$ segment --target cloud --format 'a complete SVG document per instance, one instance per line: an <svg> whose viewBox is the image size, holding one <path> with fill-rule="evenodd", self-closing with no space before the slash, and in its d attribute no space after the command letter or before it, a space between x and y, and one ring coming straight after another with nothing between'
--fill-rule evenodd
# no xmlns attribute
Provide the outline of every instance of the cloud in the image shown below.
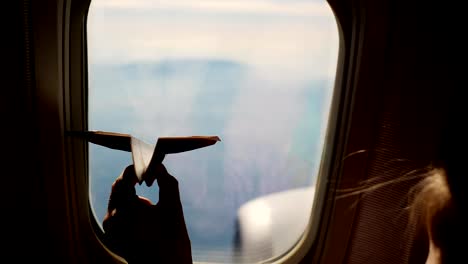
<svg viewBox="0 0 468 264"><path fill-rule="evenodd" d="M184 0L180 1L168 0L142 0L138 1L130 0L97 0L92 2L92 8L122 9L141 9L164 10L180 10L196 12L229 13L240 13L267 14L272 14L310 16L328 16L330 12L329 6L325 1L321 2L303 1L293 1L285 3L277 1L257 0L232 0L228 1L218 0Z"/></svg>
<svg viewBox="0 0 468 264"><path fill-rule="evenodd" d="M192 153L175 155L164 160L169 170L179 179L184 207L190 212L188 225L196 247L208 236L219 235L211 232L215 226L225 237L218 238L229 244L233 231L231 225L238 207L248 200L264 194L310 184L319 156L311 154L301 158L295 148L299 141L302 149L312 149L319 139L312 137L318 128L323 130L328 113L310 114L310 105L328 106L330 93L324 97L310 97L305 91L320 89L331 91L331 81L314 87L310 80L332 80L335 73L338 44L338 32L332 13L325 2L248 0L224 1L220 0L150 1L103 1L93 0L88 21L88 47L90 67L90 128L131 133L153 144L158 136L186 135L213 132L221 137L223 141L212 147ZM157 196L157 190L138 189L153 198ZM101 168L100 175L109 177L107 171ZM104 163L93 163L95 168L105 166ZM107 197L93 203L106 202ZM93 189L105 188L109 186L97 186Z"/></svg>
<svg viewBox="0 0 468 264"><path fill-rule="evenodd" d="M191 152L168 156L164 162L170 172L178 178L185 215L194 250L204 250L210 246L229 251L234 234L234 223L239 206L256 197L270 193L304 186L315 180L314 172L319 157L312 154L301 158L295 153L293 141L298 140L303 148L313 149L316 139L309 129L320 129L320 115L312 115L306 111L309 105L321 105L324 98L305 95L304 91L330 89L324 85L316 85L284 75L281 81L271 75L266 75L238 62L211 60L207 59L114 65L92 65L90 74L91 80L90 117L95 120L90 129L109 130L102 126L107 124L119 132L128 132L150 141L161 135L188 135L212 129L223 140L212 147ZM91 163L91 186L93 206L100 217L104 215L111 183L121 169L128 165L129 160L119 159L107 153L94 151ZM158 189L154 187L138 186L137 193L157 202ZM309 123L303 137L297 140L297 131L302 123ZM209 94L215 94L210 100L201 100ZM222 121L215 120L219 115Z"/></svg>
<svg viewBox="0 0 468 264"><path fill-rule="evenodd" d="M292 15L286 18L281 15L282 10L294 7L300 10L309 10L296 5L318 5L312 2L295 2L291 4L280 4L276 2L260 1L264 5L277 6L278 12L270 16L239 12L229 16L214 11L211 15L201 14L185 14L174 6L173 12L157 9L148 9L136 6L134 10L107 8L100 6L98 1L91 9L88 21L88 44L90 61L101 63L126 63L134 61L154 61L177 58L222 58L237 61L254 66L269 73L275 71L274 76L287 75L303 76L305 75L319 78L335 75L330 69L335 67L338 44L338 32L331 10L327 9L327 15L317 17L313 15L303 16ZM200 1L218 5L235 5L255 6L256 1L252 2L238 1L231 2L219 1ZM131 6L140 1L126 2L122 1L110 5ZM181 1L186 5L191 4L195 5L195 1ZM166 5L176 5L177 1L167 1ZM146 1L136 5L145 5ZM326 3L320 4L326 7Z"/></svg>

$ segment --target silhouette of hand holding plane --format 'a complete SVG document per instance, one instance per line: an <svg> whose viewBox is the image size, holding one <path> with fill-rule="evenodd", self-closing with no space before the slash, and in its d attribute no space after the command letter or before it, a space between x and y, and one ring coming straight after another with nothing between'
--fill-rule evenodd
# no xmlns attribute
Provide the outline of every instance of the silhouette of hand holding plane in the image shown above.
<svg viewBox="0 0 468 264"><path fill-rule="evenodd" d="M191 246L185 223L182 206L179 193L178 182L173 176L169 174L163 164L159 164L153 171L147 171L145 181L147 186L151 186L156 179L159 189L159 202L155 205L149 200L136 194L135 185L138 181L133 165L128 166L113 184L108 205L108 210L103 223L105 233L104 237L105 243L111 250L125 259L131 264L136 263L192 263Z"/></svg>

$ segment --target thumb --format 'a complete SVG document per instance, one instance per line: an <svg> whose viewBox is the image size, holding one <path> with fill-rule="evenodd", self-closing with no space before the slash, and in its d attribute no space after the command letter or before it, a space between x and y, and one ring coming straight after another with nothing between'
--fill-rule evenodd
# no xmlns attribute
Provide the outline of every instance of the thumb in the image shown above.
<svg viewBox="0 0 468 264"><path fill-rule="evenodd" d="M155 169L157 182L159 187L159 201L163 203L175 204L180 205L180 199L178 183L177 179L170 174L168 172L166 168L163 164L159 164Z"/></svg>
<svg viewBox="0 0 468 264"><path fill-rule="evenodd" d="M174 185L178 184L178 183L175 177L170 174L169 173L164 165L161 163L162 164L157 164L159 165L155 167L155 171L154 173L156 177L158 184L160 188L169 185Z"/></svg>

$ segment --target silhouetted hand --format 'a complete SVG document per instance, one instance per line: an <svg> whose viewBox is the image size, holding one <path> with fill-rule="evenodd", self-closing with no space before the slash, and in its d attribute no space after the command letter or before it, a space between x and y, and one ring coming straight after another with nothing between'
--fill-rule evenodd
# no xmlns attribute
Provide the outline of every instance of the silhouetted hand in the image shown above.
<svg viewBox="0 0 468 264"><path fill-rule="evenodd" d="M159 202L154 206L150 200L136 195L135 185L138 181L133 166L128 166L113 184L108 206L108 211L103 222L105 243L111 250L125 259L131 264L136 263L192 263L191 246L185 223L177 180L167 172L166 168L161 164L152 171L148 171L145 180L147 186L151 186L156 179L159 186Z"/></svg>

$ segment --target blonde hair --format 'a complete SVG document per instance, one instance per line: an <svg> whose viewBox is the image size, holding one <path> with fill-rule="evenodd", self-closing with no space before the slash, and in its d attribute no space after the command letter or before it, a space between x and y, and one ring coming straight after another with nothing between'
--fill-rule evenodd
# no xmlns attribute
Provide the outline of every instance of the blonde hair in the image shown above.
<svg viewBox="0 0 468 264"><path fill-rule="evenodd" d="M458 263L461 259L466 258L463 253L468 247L465 248L468 238L468 233L463 225L461 209L456 205L448 179L446 170L440 167L434 167L430 166L419 170L412 171L396 179L375 184L369 181L364 182L361 187L342 190L337 191L342 194L336 198L342 198L362 194L364 195L381 188L401 182L420 179L418 183L409 191L409 226L423 228L434 247L439 250L440 258L438 262L443 264L452 263Z"/></svg>
<svg viewBox="0 0 468 264"><path fill-rule="evenodd" d="M429 238L432 243L440 252L440 263L456 263L453 261L459 261L462 256L464 241L466 238L464 235L465 229L460 217L460 212L455 203L453 197L447 178L447 174L445 170L441 168L436 168L425 175L425 178L415 186L410 214L410 224L417 224L425 226Z"/></svg>

